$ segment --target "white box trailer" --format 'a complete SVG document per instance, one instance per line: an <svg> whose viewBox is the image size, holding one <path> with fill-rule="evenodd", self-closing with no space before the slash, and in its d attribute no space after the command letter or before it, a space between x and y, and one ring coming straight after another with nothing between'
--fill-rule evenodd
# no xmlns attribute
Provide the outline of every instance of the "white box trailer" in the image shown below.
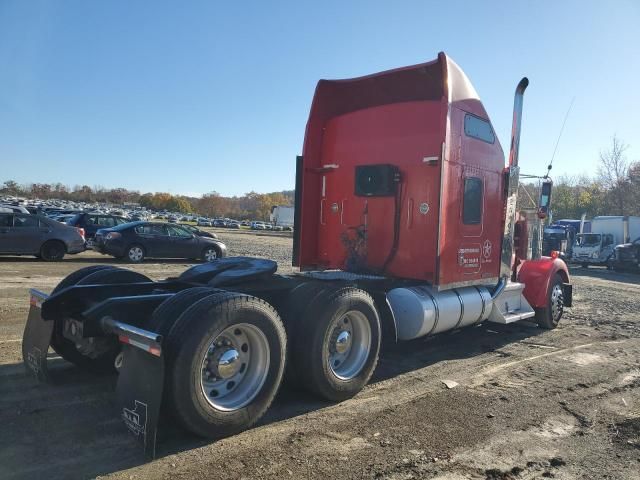
<svg viewBox="0 0 640 480"><path fill-rule="evenodd" d="M294 223L294 207L290 206L274 206L272 209L270 221L275 225L285 227L293 227Z"/></svg>
<svg viewBox="0 0 640 480"><path fill-rule="evenodd" d="M611 257L616 246L630 241L636 238L640 237L640 217L628 216L598 216L593 218L591 225L591 233L577 234L572 255L572 261L580 263L584 266L591 264L601 265L607 263Z"/></svg>
<svg viewBox="0 0 640 480"><path fill-rule="evenodd" d="M592 233L607 234L611 234L616 245L628 242L640 236L640 217L630 216L626 217L622 216L597 216L592 221Z"/></svg>

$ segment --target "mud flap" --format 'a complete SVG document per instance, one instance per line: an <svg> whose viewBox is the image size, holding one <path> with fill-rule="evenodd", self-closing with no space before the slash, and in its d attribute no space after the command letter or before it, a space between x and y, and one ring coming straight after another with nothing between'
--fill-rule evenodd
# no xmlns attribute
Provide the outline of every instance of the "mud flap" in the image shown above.
<svg viewBox="0 0 640 480"><path fill-rule="evenodd" d="M572 288L572 284L568 283L563 283L562 286L564 302L564 306L569 307L573 306L572 305L572 295L573 291Z"/></svg>
<svg viewBox="0 0 640 480"><path fill-rule="evenodd" d="M160 343L162 337L127 325L127 329L115 328L113 332L118 334L122 346L123 358L116 389L116 403L120 417L128 429L143 447L145 455L151 459L155 458L156 450L156 438L164 384L164 362ZM141 331L146 335L140 336ZM123 323L117 326L122 327Z"/></svg>
<svg viewBox="0 0 640 480"><path fill-rule="evenodd" d="M48 297L48 295L35 289L30 289L30 308L23 336L22 347L23 362L28 372L34 375L37 380L46 382L49 378L47 367L47 355L51 339L54 326L54 321L44 321L41 316L41 308L42 304Z"/></svg>

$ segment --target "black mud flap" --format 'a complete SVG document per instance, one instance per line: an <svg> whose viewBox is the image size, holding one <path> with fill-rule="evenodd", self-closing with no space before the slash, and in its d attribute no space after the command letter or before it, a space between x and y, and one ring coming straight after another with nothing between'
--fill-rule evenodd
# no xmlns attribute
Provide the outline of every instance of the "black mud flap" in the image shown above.
<svg viewBox="0 0 640 480"><path fill-rule="evenodd" d="M130 432L135 436L137 441L143 446L145 455L151 459L155 458L156 450L156 440L164 383L164 360L162 354L161 344L162 336L117 322L112 322L110 330L117 334L122 345L123 358L116 389L116 403L120 417Z"/></svg>
<svg viewBox="0 0 640 480"><path fill-rule="evenodd" d="M564 306L569 307L573 306L572 305L572 297L573 295L572 284L568 283L563 283L562 286L564 302Z"/></svg>
<svg viewBox="0 0 640 480"><path fill-rule="evenodd" d="M54 325L54 321L46 321L41 318L41 308L42 304L48 297L48 295L35 289L30 289L30 308L22 342L22 349L23 361L28 373L32 374L40 381L47 381L49 378L47 367L47 355L51 340Z"/></svg>

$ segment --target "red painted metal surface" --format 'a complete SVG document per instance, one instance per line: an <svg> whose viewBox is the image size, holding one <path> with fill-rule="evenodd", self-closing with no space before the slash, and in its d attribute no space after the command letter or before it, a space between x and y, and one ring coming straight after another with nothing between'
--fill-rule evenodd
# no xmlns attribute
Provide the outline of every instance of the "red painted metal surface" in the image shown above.
<svg viewBox="0 0 640 480"><path fill-rule="evenodd" d="M559 274L565 284L569 282L569 275L566 263L558 258L542 257L540 259L524 261L518 272L517 280L526 285L522 293L531 306L539 308L546 308L548 295L549 283L555 274Z"/></svg>
<svg viewBox="0 0 640 480"><path fill-rule="evenodd" d="M316 89L305 136L302 183L299 262L302 269L335 269L376 272L395 277L426 281L441 288L464 284L492 283L498 278L504 214L503 177L504 155L497 138L492 144L467 136L464 130L465 115L472 114L488 121L488 116L468 79L455 63L442 53L432 62L349 80L320 81ZM355 166L390 163L400 168L401 180L397 197L357 197L354 193ZM481 223L465 225L462 220L464 182L467 177L479 178L483 186ZM400 216L397 251L391 258L395 230L394 219L397 211Z"/></svg>

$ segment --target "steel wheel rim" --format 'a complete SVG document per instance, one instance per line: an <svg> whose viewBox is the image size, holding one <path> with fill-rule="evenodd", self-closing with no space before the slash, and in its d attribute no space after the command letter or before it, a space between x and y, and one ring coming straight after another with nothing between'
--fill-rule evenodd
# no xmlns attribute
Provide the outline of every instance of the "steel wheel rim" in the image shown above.
<svg viewBox="0 0 640 480"><path fill-rule="evenodd" d="M266 335L256 326L245 323L241 323L228 327L210 341L201 361L201 367L200 386L203 394L210 406L217 410L229 412L243 408L251 402L261 390L267 378L270 362L270 348Z"/></svg>
<svg viewBox="0 0 640 480"><path fill-rule="evenodd" d="M216 259L217 259L217 253L214 248L210 248L205 251L205 260L208 261L212 261Z"/></svg>
<svg viewBox="0 0 640 480"><path fill-rule="evenodd" d="M327 359L330 370L337 378L347 381L357 376L363 369L369 356L372 334L370 325L366 316L360 311L352 310L339 317L333 324L327 347L328 352Z"/></svg>
<svg viewBox="0 0 640 480"><path fill-rule="evenodd" d="M558 321L562 315L563 311L564 304L563 293L562 289L560 285L556 284L553 288L551 294L551 308L552 318L554 321Z"/></svg>
<svg viewBox="0 0 640 480"><path fill-rule="evenodd" d="M133 261L138 261L142 259L143 255L142 249L139 247L133 247L129 249L128 257Z"/></svg>

